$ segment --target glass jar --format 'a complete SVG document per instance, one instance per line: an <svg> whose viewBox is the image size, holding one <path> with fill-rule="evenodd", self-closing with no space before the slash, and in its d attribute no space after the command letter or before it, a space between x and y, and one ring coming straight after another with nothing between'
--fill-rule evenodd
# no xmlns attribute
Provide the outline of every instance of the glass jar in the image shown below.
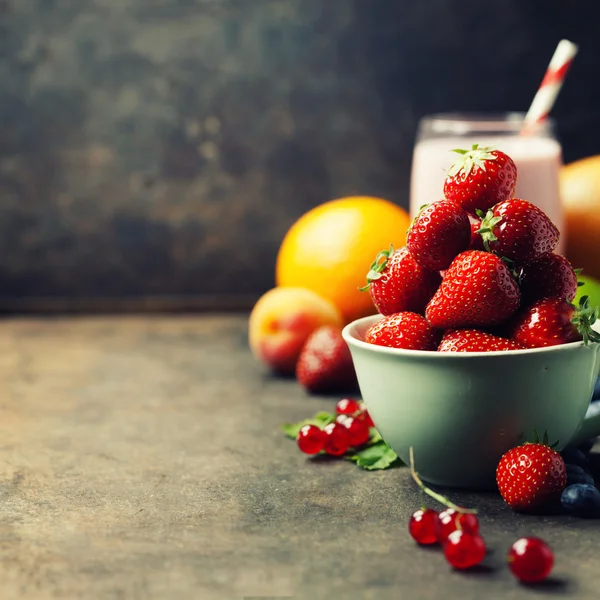
<svg viewBox="0 0 600 600"><path fill-rule="evenodd" d="M410 211L412 216L416 215L420 207L443 197L443 187L447 170L458 156L451 151L456 148L470 149L474 143L483 146L491 145L511 156L517 167L517 183L515 197L527 200L540 207L558 228L561 236L556 252L563 253L565 246L564 217L559 192L559 172L562 165L562 148L556 136L553 120L548 119L526 135L522 134L525 113L477 114L446 113L427 116L420 121L413 156L410 196Z"/></svg>

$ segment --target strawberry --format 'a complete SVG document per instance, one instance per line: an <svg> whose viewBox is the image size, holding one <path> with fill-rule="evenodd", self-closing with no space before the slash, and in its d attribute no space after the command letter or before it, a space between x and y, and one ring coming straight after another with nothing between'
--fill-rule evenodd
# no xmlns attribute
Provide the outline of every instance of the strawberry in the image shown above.
<svg viewBox="0 0 600 600"><path fill-rule="evenodd" d="M516 316L511 326L512 330L511 338L525 347L533 348L557 345L583 340L587 342L600 342L600 334L594 331L591 327L598 317L598 308L590 308L588 297L583 296L578 307L561 298L544 298L535 302L527 309Z"/></svg>
<svg viewBox="0 0 600 600"><path fill-rule="evenodd" d="M425 269L417 263L406 247L395 251L391 248L379 253L372 264L367 275L367 285L363 287L361 291L368 289L375 306L381 314L388 315L399 312L407 311L423 313L426 305L434 294L441 280L439 273Z"/></svg>
<svg viewBox="0 0 600 600"><path fill-rule="evenodd" d="M438 352L479 352L502 351L522 349L524 347L511 340L507 339L482 331L474 329L458 329L445 332L438 348Z"/></svg>
<svg viewBox="0 0 600 600"><path fill-rule="evenodd" d="M532 443L526 443L511 449L501 457L496 472L496 480L499 491L506 503L513 509L519 511L527 511L539 506L548 501L558 497L566 485L567 476L565 463L560 454L547 444L547 434L541 444L537 439Z"/></svg>
<svg viewBox="0 0 600 600"><path fill-rule="evenodd" d="M316 329L307 339L302 349L296 365L296 377L300 384L308 391L312 393L338 392L355 390L357 386L357 380L349 348L336 327L330 326L323 326Z"/></svg>
<svg viewBox="0 0 600 600"><path fill-rule="evenodd" d="M417 262L424 268L440 271L448 267L456 255L465 250L469 247L471 231L468 214L456 203L445 198L424 206L415 218L407 234L407 246Z"/></svg>
<svg viewBox="0 0 600 600"><path fill-rule="evenodd" d="M492 253L475 250L468 250L458 255L445 273L442 282L426 308L425 316L431 326L442 329L450 329L487 327L499 324L511 317L519 307L520 295L518 286L506 264L498 257Z"/></svg>
<svg viewBox="0 0 600 600"><path fill-rule="evenodd" d="M368 329L365 335L366 342L382 346L414 350L436 350L440 339L441 333L430 326L422 315L406 311L384 317Z"/></svg>
<svg viewBox="0 0 600 600"><path fill-rule="evenodd" d="M527 306L540 299L553 297L565 299L571 301L575 298L578 286L577 274L569 262L564 256L552 253L547 253L531 264L521 268L519 275L523 306Z"/></svg>
<svg viewBox="0 0 600 600"><path fill-rule="evenodd" d="M479 148L479 144L474 144L471 150L453 150L461 155L450 167L444 186L444 197L460 204L465 211L472 215L476 215L478 210L486 211L496 204L514 196L517 178L517 167L511 158L503 152L494 149L490 147Z"/></svg>
<svg viewBox="0 0 600 600"><path fill-rule="evenodd" d="M559 239L559 231L544 212L533 204L525 200L513 198L500 203L490 209L482 220L481 232L485 248L518 264L531 264L545 254L554 251Z"/></svg>
<svg viewBox="0 0 600 600"><path fill-rule="evenodd" d="M469 249L476 250L485 250L484 246L483 239L479 231L481 227L481 220L472 218L470 220L471 231L471 235Z"/></svg>

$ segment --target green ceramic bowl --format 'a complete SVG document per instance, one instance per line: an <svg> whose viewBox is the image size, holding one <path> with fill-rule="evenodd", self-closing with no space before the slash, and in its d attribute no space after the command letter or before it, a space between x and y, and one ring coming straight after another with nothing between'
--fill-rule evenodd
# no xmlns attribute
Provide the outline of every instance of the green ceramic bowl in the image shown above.
<svg viewBox="0 0 600 600"><path fill-rule="evenodd" d="M363 399L378 430L403 461L408 462L409 448L413 446L416 469L424 480L436 485L473 489L495 488L495 469L502 454L519 443L521 435L547 431L551 440L559 442L558 449L600 434L600 415L586 414L600 366L600 345L579 342L539 349L481 353L444 353L411 351L377 346L363 342L365 331L382 316L376 315L354 321L344 328L343 335L351 351Z"/></svg>

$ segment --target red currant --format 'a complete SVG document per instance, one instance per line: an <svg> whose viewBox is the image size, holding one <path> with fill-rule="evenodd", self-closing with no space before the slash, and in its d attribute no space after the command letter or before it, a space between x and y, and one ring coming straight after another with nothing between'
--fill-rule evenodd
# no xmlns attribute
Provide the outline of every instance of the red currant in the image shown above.
<svg viewBox="0 0 600 600"><path fill-rule="evenodd" d="M479 534L479 523L478 519L476 515L471 513L461 513L458 520L459 528L466 532L474 535Z"/></svg>
<svg viewBox="0 0 600 600"><path fill-rule="evenodd" d="M440 513L436 525L436 533L439 542L444 544L451 532L460 529L471 534L478 534L479 530L479 523L476 515L468 513L461 513L449 508Z"/></svg>
<svg viewBox="0 0 600 600"><path fill-rule="evenodd" d="M332 422L325 426L324 430L323 430L326 435L324 448L326 453L333 456L341 456L347 451L350 446L350 434L347 428L343 424L336 422Z"/></svg>
<svg viewBox="0 0 600 600"><path fill-rule="evenodd" d="M360 446L366 443L370 436L369 428L364 421L347 415L342 423L347 428L350 435L350 445L356 447Z"/></svg>
<svg viewBox="0 0 600 600"><path fill-rule="evenodd" d="M552 569L554 561L553 553L550 547L543 540L533 537L518 539L511 547L508 553L508 561L509 567L515 577L523 582L532 583L544 580L550 573Z"/></svg>
<svg viewBox="0 0 600 600"><path fill-rule="evenodd" d="M369 427L374 427L374 424L371 418L369 413L364 404L364 403L361 402L359 406L360 413L359 416L368 426Z"/></svg>
<svg viewBox="0 0 600 600"><path fill-rule="evenodd" d="M434 509L426 509L424 510L419 510L412 514L409 521L409 533L417 543L424 545L429 545L437 543L437 539L435 531L435 526L438 514Z"/></svg>
<svg viewBox="0 0 600 600"><path fill-rule="evenodd" d="M317 454L324 449L326 438L325 432L315 425L309 425L304 425L300 430L297 437L297 444L300 450L305 453L311 455Z"/></svg>
<svg viewBox="0 0 600 600"><path fill-rule="evenodd" d="M456 569L467 569L477 565L484 559L486 552L486 547L483 539L480 535L468 533L462 530L454 530L448 537L444 546L444 554L447 561Z"/></svg>
<svg viewBox="0 0 600 600"><path fill-rule="evenodd" d="M353 415L360 410L358 402L356 400L348 398L344 398L337 403L336 408L336 413L340 415Z"/></svg>

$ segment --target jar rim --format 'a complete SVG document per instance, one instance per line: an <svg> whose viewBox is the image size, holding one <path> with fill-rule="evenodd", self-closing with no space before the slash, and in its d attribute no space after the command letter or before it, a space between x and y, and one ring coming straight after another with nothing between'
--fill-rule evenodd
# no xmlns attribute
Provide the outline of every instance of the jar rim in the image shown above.
<svg viewBox="0 0 600 600"><path fill-rule="evenodd" d="M470 112L445 112L435 113L423 116L420 124L436 134L448 133L453 134L461 134L494 131L500 133L515 133L521 131L527 113L519 112ZM552 130L554 126L553 118L549 118L535 127L540 131Z"/></svg>

